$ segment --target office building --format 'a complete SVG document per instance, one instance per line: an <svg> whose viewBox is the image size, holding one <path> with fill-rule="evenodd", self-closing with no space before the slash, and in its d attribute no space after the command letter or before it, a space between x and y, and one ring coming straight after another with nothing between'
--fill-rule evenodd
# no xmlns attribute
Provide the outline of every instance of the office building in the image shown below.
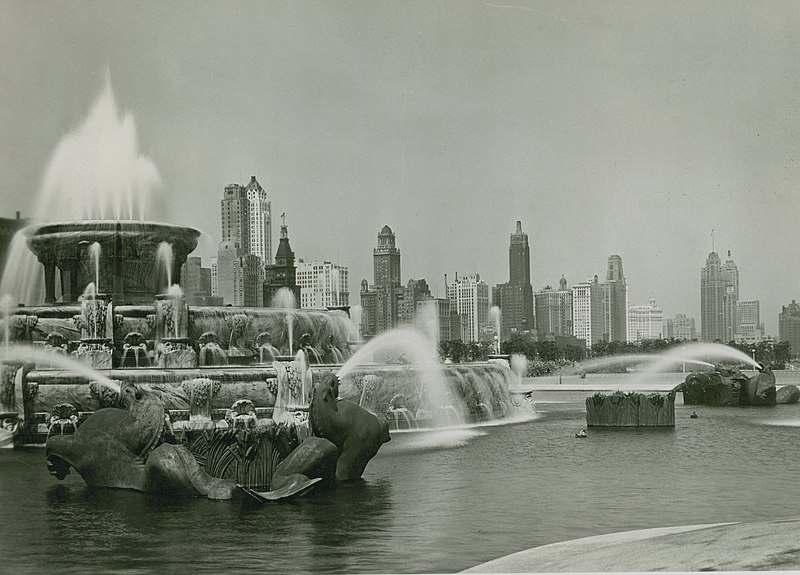
<svg viewBox="0 0 800 575"><path fill-rule="evenodd" d="M300 259L297 265L297 284L300 288L300 307L307 309L319 309L333 307L349 307L348 267L325 261L305 261Z"/></svg>
<svg viewBox="0 0 800 575"><path fill-rule="evenodd" d="M607 341L627 341L627 315L628 309L626 280L623 272L622 259L619 255L611 255L608 259L608 266L606 278L602 285L602 292L604 323L604 330L603 339Z"/></svg>
<svg viewBox="0 0 800 575"><path fill-rule="evenodd" d="M651 339L664 339L666 334L663 318L663 312L661 308L657 306L655 300L651 299L648 305L634 306L628 306L628 317L627 336L629 342L637 343Z"/></svg>
<svg viewBox="0 0 800 575"><path fill-rule="evenodd" d="M691 341L697 339L695 319L679 313L673 318L666 320L666 338L671 339Z"/></svg>
<svg viewBox="0 0 800 575"><path fill-rule="evenodd" d="M792 357L796 357L800 356L800 305L794 299L788 306L782 306L782 310L779 316L779 342L789 342L790 346L790 353Z"/></svg>
<svg viewBox="0 0 800 575"><path fill-rule="evenodd" d="M727 288L726 280L718 254L712 250L707 257L706 264L701 270L700 288L701 292L701 336L703 341L714 342L726 342L725 337L725 308Z"/></svg>
<svg viewBox="0 0 800 575"><path fill-rule="evenodd" d="M573 328L573 335L577 338L585 341L588 349L595 343L604 339L605 331L603 289L596 274L592 280L572 286Z"/></svg>
<svg viewBox="0 0 800 575"><path fill-rule="evenodd" d="M531 281L530 256L530 250L527 232L522 232L521 221L517 221L515 231L510 235L509 250L509 282L494 286L492 290L492 303L501 309L501 338L506 339L512 334L532 331L535 327L535 316L533 291Z"/></svg>
<svg viewBox="0 0 800 575"><path fill-rule="evenodd" d="M547 340L551 336L567 336L573 334L573 321L572 290L567 287L567 281L563 276L559 281L559 287L556 291L549 285L534 294L537 338L541 341Z"/></svg>
<svg viewBox="0 0 800 575"><path fill-rule="evenodd" d="M489 286L481 280L479 274L463 277L460 281L457 275L455 281L447 286L447 293L451 308L451 314L454 310L460 317L461 327L461 340L465 342L477 342L481 340L481 335L485 333L485 329L489 322Z"/></svg>

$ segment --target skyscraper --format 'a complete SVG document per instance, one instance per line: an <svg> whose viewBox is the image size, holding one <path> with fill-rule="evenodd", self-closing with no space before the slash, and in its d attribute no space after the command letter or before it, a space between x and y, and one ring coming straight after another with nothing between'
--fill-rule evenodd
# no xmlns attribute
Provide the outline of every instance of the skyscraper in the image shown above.
<svg viewBox="0 0 800 575"><path fill-rule="evenodd" d="M726 290L726 279L722 269L720 258L716 252L712 251L707 257L706 264L701 270L700 286L701 290L701 336L703 341L725 341L724 316L724 310Z"/></svg>
<svg viewBox="0 0 800 575"><path fill-rule="evenodd" d="M509 281L504 284L497 284L492 291L493 304L500 308L502 320L501 330L503 339L513 333L533 330L535 326L534 297L531 283L530 260L530 251L527 233L523 232L521 226L521 221L517 221L515 231L510 235L509 252Z"/></svg>
<svg viewBox="0 0 800 575"><path fill-rule="evenodd" d="M398 325L398 305L403 296L403 288L401 284L400 250L395 245L395 235L387 224L381 230L378 236L378 245L373 249L374 286L369 286L367 280L361 280L361 300L362 310L361 335L366 338L371 337Z"/></svg>
<svg viewBox="0 0 800 575"><path fill-rule="evenodd" d="M760 300L737 301L737 321L738 325L737 332L734 337L735 341L745 343L756 343L763 340L765 337L763 324L760 320Z"/></svg>
<svg viewBox="0 0 800 575"><path fill-rule="evenodd" d="M790 353L792 357L797 357L800 352L800 305L794 299L788 306L782 306L782 310L779 316L779 338L780 342L788 341L790 345Z"/></svg>
<svg viewBox="0 0 800 575"><path fill-rule="evenodd" d="M738 329L737 307L739 296L739 273L738 268L732 258L730 250L726 253L728 258L722 268L722 272L725 284L725 292L723 300L723 342L729 342L735 340L735 335Z"/></svg>
<svg viewBox="0 0 800 575"><path fill-rule="evenodd" d="M573 334L576 338L584 340L587 348L596 342L604 339L605 322L604 321L603 290L596 274L592 281L583 282L572 287L573 325Z"/></svg>
<svg viewBox="0 0 800 575"><path fill-rule="evenodd" d="M267 193L258 182L255 176L251 176L251 180L245 189L248 206L249 234L249 252L259 257L264 265L272 264L272 239L271 201L267 198Z"/></svg>
<svg viewBox="0 0 800 575"><path fill-rule="evenodd" d="M567 281L563 276L559 281L559 289L555 290L549 285L534 294L536 313L536 325L538 340L543 341L550 336L565 336L573 334L572 290L567 287Z"/></svg>
<svg viewBox="0 0 800 575"><path fill-rule="evenodd" d="M479 342L482 330L489 324L489 288L487 283L481 281L479 273L455 281L447 286L447 294L451 307L451 312L455 311L461 318L461 339L466 342Z"/></svg>
<svg viewBox="0 0 800 575"><path fill-rule="evenodd" d="M222 242L235 242L242 254L250 253L250 206L247 196L247 189L238 184L230 184L225 186L223 198L221 202L221 218Z"/></svg>
<svg viewBox="0 0 800 575"><path fill-rule="evenodd" d="M373 249L374 283L374 287L385 287L390 286L399 287L401 283L400 258L400 251L395 244L395 235L387 224L382 229L378 235L378 245Z"/></svg>
<svg viewBox="0 0 800 575"><path fill-rule="evenodd" d="M627 341L627 317L628 309L626 280L623 272L622 259L619 255L611 255L608 259L608 267L606 279L602 286L603 294L604 334L603 338L607 341Z"/></svg>

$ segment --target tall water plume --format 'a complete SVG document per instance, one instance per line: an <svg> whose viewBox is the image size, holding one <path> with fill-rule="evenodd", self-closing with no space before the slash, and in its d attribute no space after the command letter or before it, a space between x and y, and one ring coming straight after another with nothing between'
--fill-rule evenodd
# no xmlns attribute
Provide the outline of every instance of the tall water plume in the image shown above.
<svg viewBox="0 0 800 575"><path fill-rule="evenodd" d="M35 206L29 218L38 223L59 220L108 219L145 220L150 199L161 183L157 168L151 160L139 152L135 122L131 113L120 113L108 75L104 87L92 106L84 122L62 138L54 150L44 174ZM27 246L27 236L31 230L20 230L13 239L0 285L0 293L11 295L16 302L30 305L43 302L44 297L44 284L42 267Z"/></svg>

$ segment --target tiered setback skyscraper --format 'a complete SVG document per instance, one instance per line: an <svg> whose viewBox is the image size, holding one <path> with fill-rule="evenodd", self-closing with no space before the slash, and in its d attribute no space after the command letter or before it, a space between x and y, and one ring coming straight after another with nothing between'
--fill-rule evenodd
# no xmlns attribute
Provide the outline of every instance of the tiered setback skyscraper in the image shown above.
<svg viewBox="0 0 800 575"><path fill-rule="evenodd" d="M378 236L378 244L373 251L374 277L374 287L385 287L390 286L399 287L401 283L400 251L395 244L395 235L387 224L383 227Z"/></svg>
<svg viewBox="0 0 800 575"><path fill-rule="evenodd" d="M717 253L713 251L707 256L706 265L701 270L701 336L703 341L717 341L725 343L734 340L738 328L737 311L737 304L739 296L739 271L728 250L728 259L723 267Z"/></svg>
<svg viewBox="0 0 800 575"><path fill-rule="evenodd" d="M602 284L603 294L604 333L603 338L607 341L627 341L627 317L628 309L626 280L623 272L622 259L619 255L611 255L608 259L608 268L605 282Z"/></svg>
<svg viewBox="0 0 800 575"><path fill-rule="evenodd" d="M509 248L509 281L504 284L498 284L492 289L493 303L500 308L502 321L501 330L501 337L505 338L514 333L534 330L535 324L534 299L531 282L530 259L530 251L527 233L522 231L521 222L517 220L515 232L511 234Z"/></svg>
<svg viewBox="0 0 800 575"><path fill-rule="evenodd" d="M263 294L264 266L271 261L271 207L265 191L253 175L248 185L230 184L226 186L221 204L221 218L222 240L220 244L217 259L217 295L223 298L224 303L236 306L263 306ZM223 277L223 268L228 277ZM239 262L234 262L231 258L237 258ZM234 271L232 266L241 268ZM233 279L240 276L241 281Z"/></svg>

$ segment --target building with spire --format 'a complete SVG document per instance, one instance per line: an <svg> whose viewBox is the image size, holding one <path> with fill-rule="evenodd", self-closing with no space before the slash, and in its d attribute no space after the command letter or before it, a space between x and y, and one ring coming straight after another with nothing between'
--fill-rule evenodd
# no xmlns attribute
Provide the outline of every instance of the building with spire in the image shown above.
<svg viewBox="0 0 800 575"><path fill-rule="evenodd" d="M700 286L701 292L701 337L703 341L714 342L720 342L725 341L724 319L724 312L726 289L726 282L719 255L713 250L708 256L705 265L701 270Z"/></svg>
<svg viewBox="0 0 800 575"><path fill-rule="evenodd" d="M532 332L535 328L535 315L533 291L531 282L530 251L527 233L522 231L521 221L517 221L515 231L510 235L509 250L509 282L494 286L492 290L492 300L494 305L501 309L501 338L506 339L514 333Z"/></svg>
<svg viewBox="0 0 800 575"><path fill-rule="evenodd" d="M284 213L281 214L282 222L280 229L280 236L279 245L275 257L275 263L265 267L265 275L263 283L263 300L266 305L271 305L275 295L281 288L287 288L293 293L296 307L300 305L301 298L300 287L297 283L295 260L295 255L290 246L287 227Z"/></svg>

